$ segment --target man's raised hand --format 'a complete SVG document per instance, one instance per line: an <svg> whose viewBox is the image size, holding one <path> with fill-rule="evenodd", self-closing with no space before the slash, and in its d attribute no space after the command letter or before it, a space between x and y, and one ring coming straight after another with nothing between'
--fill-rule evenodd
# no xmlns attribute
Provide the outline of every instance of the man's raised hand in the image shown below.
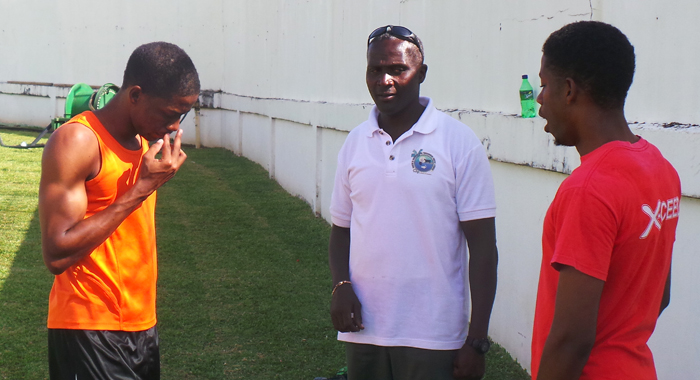
<svg viewBox="0 0 700 380"><path fill-rule="evenodd" d="M171 147L169 135L166 134L163 139L161 139L152 145L142 159L139 181L144 183L147 187L149 194L163 185L173 177L187 158L186 154L181 149L182 129L177 131L174 141ZM160 159L156 158L156 154L161 153Z"/></svg>

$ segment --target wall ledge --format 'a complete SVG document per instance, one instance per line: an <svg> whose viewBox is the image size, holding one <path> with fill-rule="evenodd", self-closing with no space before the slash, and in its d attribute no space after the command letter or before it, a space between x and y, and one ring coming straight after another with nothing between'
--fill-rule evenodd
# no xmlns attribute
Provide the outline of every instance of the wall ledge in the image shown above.
<svg viewBox="0 0 700 380"><path fill-rule="evenodd" d="M580 165L580 157L574 148L555 145L552 137L543 131L545 120L538 118L524 119L512 114L464 109L441 109L446 113L472 128L481 141L490 159L503 162L568 174ZM345 103L279 98L265 98L229 93L219 90L202 90L199 103L203 109L216 109L245 112L335 130L348 132L366 119L373 104L367 103ZM631 122L631 130L656 145L677 170L681 178L683 195L694 198L700 198L700 155L695 153L700 145L700 126L675 122L659 123ZM24 82L0 82L0 95L19 95L29 97L66 97L70 88L65 85L60 85Z"/></svg>

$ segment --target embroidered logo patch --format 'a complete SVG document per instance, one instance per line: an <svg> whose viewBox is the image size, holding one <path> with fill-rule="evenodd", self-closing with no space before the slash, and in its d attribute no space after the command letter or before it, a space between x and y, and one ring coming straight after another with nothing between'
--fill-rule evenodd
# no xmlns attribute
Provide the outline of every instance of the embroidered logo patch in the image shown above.
<svg viewBox="0 0 700 380"><path fill-rule="evenodd" d="M415 149L411 155L412 159L412 165L413 171L417 173L428 174L435 169L436 162L434 157L432 154L425 152L421 149L417 153Z"/></svg>

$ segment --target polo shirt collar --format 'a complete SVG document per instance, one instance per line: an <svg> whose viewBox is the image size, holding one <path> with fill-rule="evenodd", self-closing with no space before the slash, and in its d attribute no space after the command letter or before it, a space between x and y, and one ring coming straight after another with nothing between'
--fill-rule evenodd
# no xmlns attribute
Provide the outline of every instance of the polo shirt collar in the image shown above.
<svg viewBox="0 0 700 380"><path fill-rule="evenodd" d="M433 105L432 99L427 97L420 97L419 100L420 104L426 107L420 118L411 128L408 132L417 132L423 134L428 134L434 131L437 123L431 122L436 112L437 112ZM367 133L367 137L372 137L374 133L379 131L378 118L379 112L375 104L371 111L368 119L369 127Z"/></svg>

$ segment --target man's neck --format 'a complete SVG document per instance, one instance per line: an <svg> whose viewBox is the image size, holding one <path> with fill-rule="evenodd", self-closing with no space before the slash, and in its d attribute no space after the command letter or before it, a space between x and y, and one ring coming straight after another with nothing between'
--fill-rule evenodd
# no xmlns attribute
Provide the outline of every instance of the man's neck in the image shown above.
<svg viewBox="0 0 700 380"><path fill-rule="evenodd" d="M120 103L124 101L128 101L128 99L120 99L119 94L103 108L94 112L104 127L117 142L125 148L131 150L135 150L140 148L140 139L137 138L137 134L131 125L127 117L125 117L124 107L120 107Z"/></svg>
<svg viewBox="0 0 700 380"><path fill-rule="evenodd" d="M411 128L420 118L426 107L421 104L417 99L416 101L397 114L387 115L380 112L378 116L378 123L379 127L389 134L395 142L400 136Z"/></svg>
<svg viewBox="0 0 700 380"><path fill-rule="evenodd" d="M586 115L578 119L583 121L579 131L580 138L575 147L581 156L589 153L607 143L614 141L626 141L632 143L638 142L639 138L630 130L622 109L612 110L603 110L599 109L591 112L586 112Z"/></svg>

